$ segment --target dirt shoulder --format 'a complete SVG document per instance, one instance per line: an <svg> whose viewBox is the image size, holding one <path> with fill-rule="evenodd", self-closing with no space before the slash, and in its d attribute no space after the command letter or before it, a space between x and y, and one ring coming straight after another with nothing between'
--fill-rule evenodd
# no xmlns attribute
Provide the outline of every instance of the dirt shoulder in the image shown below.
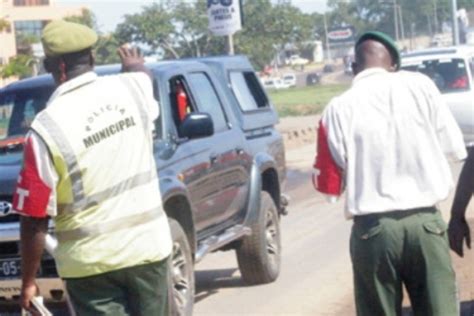
<svg viewBox="0 0 474 316"><path fill-rule="evenodd" d="M321 115L307 115L309 116L288 117L280 118L280 122L276 127L278 131L282 134L286 150L290 150L304 145L311 144L315 144L317 127Z"/></svg>

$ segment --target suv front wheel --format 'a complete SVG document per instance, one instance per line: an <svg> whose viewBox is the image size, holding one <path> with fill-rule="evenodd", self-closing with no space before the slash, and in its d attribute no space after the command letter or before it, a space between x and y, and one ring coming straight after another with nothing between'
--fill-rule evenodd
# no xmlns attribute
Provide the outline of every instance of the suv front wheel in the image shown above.
<svg viewBox="0 0 474 316"><path fill-rule="evenodd" d="M169 261L169 276L170 280L169 285L170 287L169 292L171 297L170 302L171 315L185 316L192 315L195 286L193 260L192 261L191 249L186 235L180 224L176 220L169 218L170 227L173 243L173 248L171 257Z"/></svg>
<svg viewBox="0 0 474 316"><path fill-rule="evenodd" d="M279 218L275 204L272 198L268 192L262 190L258 219L251 225L252 235L244 237L240 246L236 251L239 268L243 279L246 284L252 285L270 283L277 279L280 271L281 255L281 243Z"/></svg>

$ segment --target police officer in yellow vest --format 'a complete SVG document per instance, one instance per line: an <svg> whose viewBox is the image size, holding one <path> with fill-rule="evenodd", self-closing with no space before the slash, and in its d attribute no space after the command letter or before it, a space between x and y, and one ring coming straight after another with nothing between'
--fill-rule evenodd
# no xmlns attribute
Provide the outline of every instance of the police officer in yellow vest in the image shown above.
<svg viewBox="0 0 474 316"><path fill-rule="evenodd" d="M35 280L44 246L49 218L53 218L58 245L54 254L59 274L64 279L73 307L78 315L168 315L167 278L167 257L171 254L172 243L167 219L162 207L152 142L153 123L158 115L158 105L153 96L152 82L143 64L143 58L133 50L122 47L119 51L122 61L123 74L99 77L93 71L93 56L90 49L97 41L97 34L86 26L63 21L52 21L43 29L42 40L46 57L45 67L53 76L58 86L48 103L47 108L37 115L25 142L24 163L17 185L13 203L16 210L21 213L22 275L21 306L26 309L31 309L30 301L37 291Z"/></svg>

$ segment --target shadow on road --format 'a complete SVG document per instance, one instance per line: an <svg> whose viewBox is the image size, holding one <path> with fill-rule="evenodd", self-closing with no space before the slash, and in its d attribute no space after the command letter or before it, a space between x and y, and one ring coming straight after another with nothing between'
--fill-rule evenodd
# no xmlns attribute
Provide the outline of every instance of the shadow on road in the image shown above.
<svg viewBox="0 0 474 316"><path fill-rule="evenodd" d="M242 287L246 286L241 279L240 275L233 276L233 274L239 269L235 268L225 269L206 270L196 271L195 274L196 288L195 301L196 303L210 296L218 293L220 288L227 288Z"/></svg>
<svg viewBox="0 0 474 316"><path fill-rule="evenodd" d="M460 316L473 316L474 314L474 300L470 301L467 301L461 302L461 311ZM405 307L407 308L403 308L402 315L403 316L412 316L413 314L411 308Z"/></svg>
<svg viewBox="0 0 474 316"><path fill-rule="evenodd" d="M313 188L312 182L311 171L301 171L297 169L289 168L287 170L287 182L285 192L290 198L290 202L289 206L290 212L293 205L294 205L300 201L304 201L308 198L316 195L319 197L318 201L326 202L324 195L318 192Z"/></svg>

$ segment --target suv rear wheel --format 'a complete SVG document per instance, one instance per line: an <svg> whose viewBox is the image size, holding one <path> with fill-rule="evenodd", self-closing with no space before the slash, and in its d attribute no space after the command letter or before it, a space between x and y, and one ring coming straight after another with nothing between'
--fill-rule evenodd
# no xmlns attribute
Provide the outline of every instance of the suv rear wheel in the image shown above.
<svg viewBox="0 0 474 316"><path fill-rule="evenodd" d="M170 218L169 221L173 243L173 248L171 258L169 261L170 287L171 287L169 291L171 298L170 302L171 315L175 316L176 315L183 316L192 315L195 288L193 262L189 243L186 235L180 224L175 220Z"/></svg>
<svg viewBox="0 0 474 316"><path fill-rule="evenodd" d="M281 243L279 218L275 204L269 193L262 190L258 220L251 226L252 234L244 238L240 246L236 251L239 268L243 279L246 284L252 285L269 283L275 280L279 276L281 257Z"/></svg>

